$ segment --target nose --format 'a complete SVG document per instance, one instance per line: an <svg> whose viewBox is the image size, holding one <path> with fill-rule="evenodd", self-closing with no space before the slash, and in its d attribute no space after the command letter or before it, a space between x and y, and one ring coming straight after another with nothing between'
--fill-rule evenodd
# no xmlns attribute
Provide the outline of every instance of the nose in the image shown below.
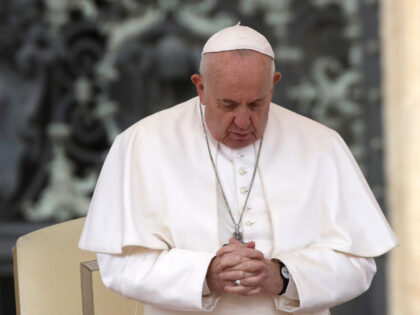
<svg viewBox="0 0 420 315"><path fill-rule="evenodd" d="M249 125L251 121L251 119L250 115L246 109L244 110L239 110L239 111L235 113L234 121L235 125L242 129L246 129Z"/></svg>

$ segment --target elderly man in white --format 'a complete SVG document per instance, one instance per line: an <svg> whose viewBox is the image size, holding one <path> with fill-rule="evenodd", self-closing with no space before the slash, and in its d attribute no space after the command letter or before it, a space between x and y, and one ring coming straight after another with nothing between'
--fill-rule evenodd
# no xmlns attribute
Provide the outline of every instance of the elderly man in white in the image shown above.
<svg viewBox="0 0 420 315"><path fill-rule="evenodd" d="M220 31L210 38L203 49L200 73L191 76L200 96L139 121L117 137L107 157L97 184L80 242L80 248L96 252L103 282L112 289L128 297L145 302L145 314L196 314L209 311L215 314L328 314L330 307L350 300L368 289L376 269L373 257L381 255L397 245L397 241L347 147L337 133L311 120L271 103L274 86L282 77L274 68L274 52L265 37L251 28L238 25Z"/></svg>

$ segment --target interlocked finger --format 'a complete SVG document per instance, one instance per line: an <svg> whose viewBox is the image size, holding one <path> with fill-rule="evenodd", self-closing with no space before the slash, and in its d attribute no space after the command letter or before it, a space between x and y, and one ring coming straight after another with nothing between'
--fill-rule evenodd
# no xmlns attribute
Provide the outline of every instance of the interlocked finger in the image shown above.
<svg viewBox="0 0 420 315"><path fill-rule="evenodd" d="M266 278L266 275L263 271L262 273L254 274L250 275L252 276L246 277L241 279L241 285L248 287L257 287L262 286L263 283Z"/></svg>
<svg viewBox="0 0 420 315"><path fill-rule="evenodd" d="M225 271L244 271L250 273L256 273L260 272L265 269L266 265L263 261L253 259L249 259L235 265L224 270Z"/></svg>
<svg viewBox="0 0 420 315"><path fill-rule="evenodd" d="M236 253L230 253L232 254L227 254L221 257L220 258L219 264L217 268L218 271L221 272L228 268L231 268L238 265L250 260L250 259L246 257Z"/></svg>
<svg viewBox="0 0 420 315"><path fill-rule="evenodd" d="M218 257L221 257L228 254L232 254L234 253L252 259L257 259L261 260L265 257L264 256L261 252L252 248L248 248L244 246L231 245L227 245L227 246L221 248L216 254Z"/></svg>
<svg viewBox="0 0 420 315"><path fill-rule="evenodd" d="M253 273L249 273L244 271L225 271L221 273L220 273L219 277L225 281L234 281L239 279L240 280L244 278L250 277L254 275Z"/></svg>
<svg viewBox="0 0 420 315"><path fill-rule="evenodd" d="M251 296L256 295L260 293L262 289L261 287L257 287L249 291L242 295Z"/></svg>
<svg viewBox="0 0 420 315"><path fill-rule="evenodd" d="M224 289L224 291L231 294L242 295L254 295L258 294L261 290L261 288L250 287L242 286L244 285L239 286L235 286L232 281L232 285L230 286L226 286Z"/></svg>

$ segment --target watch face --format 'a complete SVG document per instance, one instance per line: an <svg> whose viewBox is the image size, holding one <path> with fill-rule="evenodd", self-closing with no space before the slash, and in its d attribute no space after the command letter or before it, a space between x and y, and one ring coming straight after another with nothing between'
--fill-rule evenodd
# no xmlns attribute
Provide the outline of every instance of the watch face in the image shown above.
<svg viewBox="0 0 420 315"><path fill-rule="evenodd" d="M281 269L281 273L284 278L288 279L290 278L289 273L289 272L286 266L283 266Z"/></svg>

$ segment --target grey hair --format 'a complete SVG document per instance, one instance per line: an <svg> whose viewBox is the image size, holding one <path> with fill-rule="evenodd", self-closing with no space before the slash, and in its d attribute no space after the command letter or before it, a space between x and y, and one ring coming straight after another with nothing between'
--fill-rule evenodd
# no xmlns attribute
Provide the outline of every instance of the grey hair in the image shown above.
<svg viewBox="0 0 420 315"><path fill-rule="evenodd" d="M213 53L203 54L200 64L199 73L204 79L204 75L208 72L209 62L210 57ZM242 57L244 57L252 53L255 53L255 51L250 49L240 49L236 50L232 50L232 52L236 53ZM268 56L267 57L271 59L271 75L274 76L275 72L275 63L273 59Z"/></svg>

